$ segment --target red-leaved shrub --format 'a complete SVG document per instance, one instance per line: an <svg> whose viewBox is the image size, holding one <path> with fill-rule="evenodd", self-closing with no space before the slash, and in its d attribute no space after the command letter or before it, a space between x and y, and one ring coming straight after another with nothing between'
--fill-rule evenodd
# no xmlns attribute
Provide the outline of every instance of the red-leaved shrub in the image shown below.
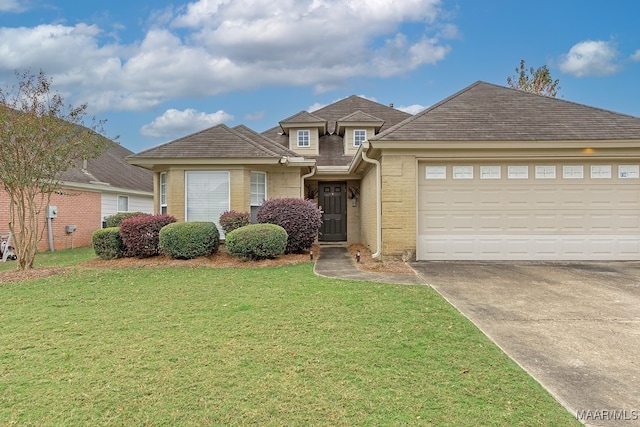
<svg viewBox="0 0 640 427"><path fill-rule="evenodd" d="M219 223L225 234L230 232L238 228L251 224L251 218L250 213L246 212L239 212L232 210L230 211L226 211L222 213L219 219Z"/></svg>
<svg viewBox="0 0 640 427"><path fill-rule="evenodd" d="M287 245L285 253L299 253L310 249L318 234L322 221L322 215L320 210L313 201L299 198L278 198L265 201L256 214L258 223L269 223L278 225L284 228L288 235Z"/></svg>
<svg viewBox="0 0 640 427"><path fill-rule="evenodd" d="M124 219L120 225L120 235L126 248L126 257L132 257L143 258L155 256L160 254L159 241L159 232L165 225L176 222L175 217L168 215L145 215Z"/></svg>

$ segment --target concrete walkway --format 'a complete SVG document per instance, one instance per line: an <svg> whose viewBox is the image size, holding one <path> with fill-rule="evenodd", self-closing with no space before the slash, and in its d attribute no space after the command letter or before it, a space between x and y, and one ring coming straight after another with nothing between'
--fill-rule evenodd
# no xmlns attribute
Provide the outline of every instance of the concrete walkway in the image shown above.
<svg viewBox="0 0 640 427"><path fill-rule="evenodd" d="M375 273L364 272L358 269L355 260L351 258L346 246L342 245L321 245L320 254L315 264L314 271L317 275L332 278L336 278L352 280L361 280L384 283L413 284L424 284L424 280L415 273L409 274L397 274Z"/></svg>

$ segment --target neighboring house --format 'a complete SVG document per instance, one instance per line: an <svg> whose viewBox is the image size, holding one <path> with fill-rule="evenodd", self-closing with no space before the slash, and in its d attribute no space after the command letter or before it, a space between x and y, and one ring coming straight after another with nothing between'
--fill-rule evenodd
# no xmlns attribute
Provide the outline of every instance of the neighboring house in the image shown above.
<svg viewBox="0 0 640 427"><path fill-rule="evenodd" d="M134 153L118 144L110 142L110 148L99 157L78 163L77 167L62 174L63 187L58 192L52 195L50 206L55 207L55 218L51 219L52 240L50 240L47 228L39 245L39 250L49 250L52 243L55 250L77 247L84 247L92 245L92 233L103 226L104 217L120 212L140 211L153 214L153 174L145 169L133 166L123 159ZM8 232L8 195L0 190L0 217L7 221L0 225L0 235ZM41 220L46 221L45 214Z"/></svg>
<svg viewBox="0 0 640 427"><path fill-rule="evenodd" d="M640 118L480 82L476 83L414 116L362 98L353 96L311 113L301 112L280 122L279 126L259 134L241 126L231 129L223 124L131 156L127 161L154 171L155 212L167 212L182 220L217 220L223 210L253 211L265 197L313 197L325 213L319 241L362 242L378 257L432 260L640 260Z"/></svg>

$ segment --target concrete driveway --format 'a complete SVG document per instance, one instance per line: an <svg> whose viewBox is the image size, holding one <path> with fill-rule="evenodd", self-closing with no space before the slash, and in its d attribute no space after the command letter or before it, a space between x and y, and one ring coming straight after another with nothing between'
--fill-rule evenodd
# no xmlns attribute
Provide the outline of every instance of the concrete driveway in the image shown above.
<svg viewBox="0 0 640 427"><path fill-rule="evenodd" d="M418 262L411 264L417 273L547 389L560 403L587 425L640 425L640 262Z"/></svg>

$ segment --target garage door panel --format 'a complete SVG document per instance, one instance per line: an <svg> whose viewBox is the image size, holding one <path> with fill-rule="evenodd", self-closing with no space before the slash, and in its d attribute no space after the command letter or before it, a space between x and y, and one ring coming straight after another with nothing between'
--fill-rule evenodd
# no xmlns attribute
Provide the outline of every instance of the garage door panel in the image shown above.
<svg viewBox="0 0 640 427"><path fill-rule="evenodd" d="M629 233L633 233L637 232L640 228L640 218L637 214L633 214L622 214L617 217L618 230Z"/></svg>
<svg viewBox="0 0 640 427"><path fill-rule="evenodd" d="M470 235L464 236L451 235L437 237L421 236L418 241L418 251L429 260L490 260L501 259L524 260L605 260L609 259L624 260L636 260L640 249L640 238L636 237L614 236L602 236L598 238L591 236L573 236L561 235L539 236L522 236L504 235L496 236Z"/></svg>
<svg viewBox="0 0 640 427"><path fill-rule="evenodd" d="M509 179L506 173L507 165L502 165L502 177L497 179L480 179L479 165L474 165L474 179L451 179L421 180L419 184L417 253L419 259L520 260L534 259L569 260L640 259L640 179L620 179L615 175L606 179L563 179L561 175L553 179L537 179L530 173L528 179ZM562 165L557 164L555 170L562 171ZM589 171L590 165L584 164L584 170ZM451 170L452 164L447 164L447 170ZM617 171L615 163L612 168Z"/></svg>

